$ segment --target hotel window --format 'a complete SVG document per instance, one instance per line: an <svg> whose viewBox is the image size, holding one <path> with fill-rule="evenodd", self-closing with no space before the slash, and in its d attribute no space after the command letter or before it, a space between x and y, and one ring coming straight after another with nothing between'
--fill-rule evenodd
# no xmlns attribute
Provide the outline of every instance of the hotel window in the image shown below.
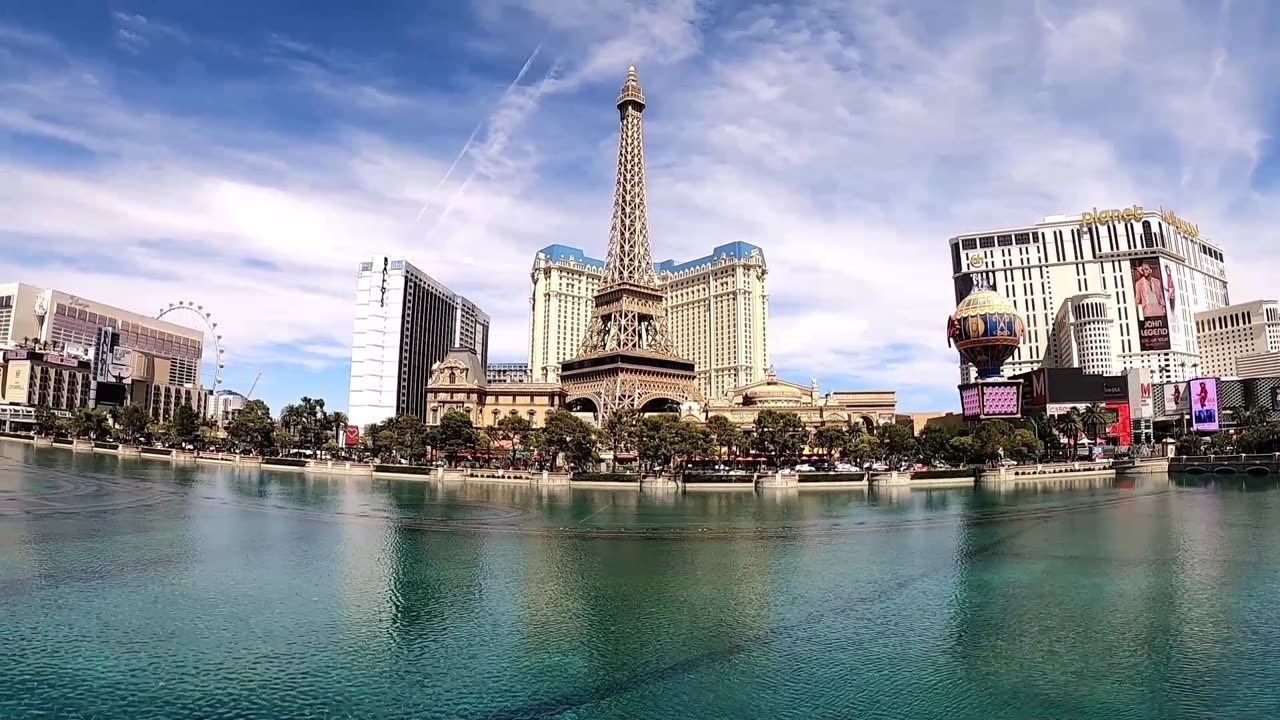
<svg viewBox="0 0 1280 720"><path fill-rule="evenodd" d="M995 238L992 236L988 236L980 238L978 243L980 248L986 249L995 247Z"/></svg>

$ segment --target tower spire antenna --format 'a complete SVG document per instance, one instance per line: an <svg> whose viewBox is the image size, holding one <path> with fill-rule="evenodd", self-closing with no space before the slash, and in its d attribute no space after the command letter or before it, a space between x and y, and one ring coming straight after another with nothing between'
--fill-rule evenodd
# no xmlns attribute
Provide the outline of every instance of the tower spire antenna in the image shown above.
<svg viewBox="0 0 1280 720"><path fill-rule="evenodd" d="M561 378L572 399L576 395L593 399L602 418L620 407L641 408L648 399L658 398L681 403L697 396L693 363L679 358L672 348L665 313L665 293L659 285L652 260L648 225L642 119L646 100L633 64L628 70L616 102L620 123L619 150L608 248L604 273L594 300L593 314L577 356L562 365Z"/></svg>

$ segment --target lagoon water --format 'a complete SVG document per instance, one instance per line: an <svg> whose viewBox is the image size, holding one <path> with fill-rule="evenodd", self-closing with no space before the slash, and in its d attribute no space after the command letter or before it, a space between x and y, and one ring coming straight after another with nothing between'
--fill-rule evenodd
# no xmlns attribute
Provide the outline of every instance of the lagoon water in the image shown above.
<svg viewBox="0 0 1280 720"><path fill-rule="evenodd" d="M1280 716L1280 491L1275 482L1189 483L1166 479L990 490L639 493L621 490L385 481L119 459L4 443L0 445L0 718L914 718L1259 718Z"/></svg>

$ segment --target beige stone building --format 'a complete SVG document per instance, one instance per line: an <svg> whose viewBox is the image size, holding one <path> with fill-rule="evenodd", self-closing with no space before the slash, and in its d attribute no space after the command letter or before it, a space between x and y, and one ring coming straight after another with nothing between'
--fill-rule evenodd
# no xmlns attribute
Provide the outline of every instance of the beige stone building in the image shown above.
<svg viewBox="0 0 1280 720"><path fill-rule="evenodd" d="M167 421L178 404L187 404L203 416L209 394L200 387L204 332L60 291L19 283L0 284L0 348L5 349L5 389L2 402L13 405L42 405L69 411L90 404L93 373L91 362L103 328L112 328L118 347L109 370L99 377L124 388L119 394L130 403L146 407L156 421Z"/></svg>
<svg viewBox="0 0 1280 720"><path fill-rule="evenodd" d="M557 383L532 382L488 383L485 368L474 351L463 348L454 348L433 370L427 389L428 425L437 425L445 413L454 410L462 412L470 417L477 428L494 426L503 416L516 415L527 418L535 428L543 426L548 413L565 406L565 392Z"/></svg>
<svg viewBox="0 0 1280 720"><path fill-rule="evenodd" d="M683 263L668 260L654 264L660 287L664 289L668 329L676 355L694 362L701 393L708 399L727 399L734 389L763 379L768 362L768 310L767 267L762 250L748 243L736 242L718 246L707 256ZM561 363L577 355L592 314L594 298L604 271L604 261L586 256L580 249L554 244L536 253L532 274L529 367L530 379L545 383L558 382Z"/></svg>
<svg viewBox="0 0 1280 720"><path fill-rule="evenodd" d="M90 362L55 353L21 350L9 350L4 353L3 382L0 398L5 404L49 407L53 410L71 413L89 404L91 384Z"/></svg>
<svg viewBox="0 0 1280 720"><path fill-rule="evenodd" d="M705 418L721 414L744 428L754 423L757 414L762 410L768 409L796 413L811 429L828 424L860 424L868 430L873 430L880 425L894 422L896 417L896 394L892 391L835 391L822 393L815 378L809 387L779 379L770 368L763 379L736 389L724 400L709 402L704 409Z"/></svg>

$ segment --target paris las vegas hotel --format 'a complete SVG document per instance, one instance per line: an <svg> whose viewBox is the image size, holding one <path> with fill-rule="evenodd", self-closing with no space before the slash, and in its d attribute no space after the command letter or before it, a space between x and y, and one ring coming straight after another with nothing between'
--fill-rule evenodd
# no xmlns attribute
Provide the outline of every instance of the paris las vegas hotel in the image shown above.
<svg viewBox="0 0 1280 720"><path fill-rule="evenodd" d="M980 278L1012 301L1025 318L1027 335L1003 370L1007 377L1042 367L1078 367L1090 374L1115 374L1129 368L1148 368L1154 383L1180 381L1215 371L1201 360L1206 338L1196 336L1230 304L1222 248L1201 235L1199 227L1166 210L1156 211L1136 205L1118 209L1092 209L1073 215L1050 216L1033 225L957 235L949 240L956 300L963 298ZM974 370L966 365L961 372L963 382L973 381Z"/></svg>
<svg viewBox="0 0 1280 720"><path fill-rule="evenodd" d="M677 355L695 362L700 389L707 399L727 398L735 389L765 379L768 362L767 332L768 316L767 267L762 249L746 242L734 242L715 247L709 255L684 262L671 260L655 263L658 283L665 293L668 328ZM594 307L594 297L604 273L605 261L586 256L581 249L554 244L536 252L532 272L529 365L528 372L533 382L557 383L561 363L577 355Z"/></svg>

